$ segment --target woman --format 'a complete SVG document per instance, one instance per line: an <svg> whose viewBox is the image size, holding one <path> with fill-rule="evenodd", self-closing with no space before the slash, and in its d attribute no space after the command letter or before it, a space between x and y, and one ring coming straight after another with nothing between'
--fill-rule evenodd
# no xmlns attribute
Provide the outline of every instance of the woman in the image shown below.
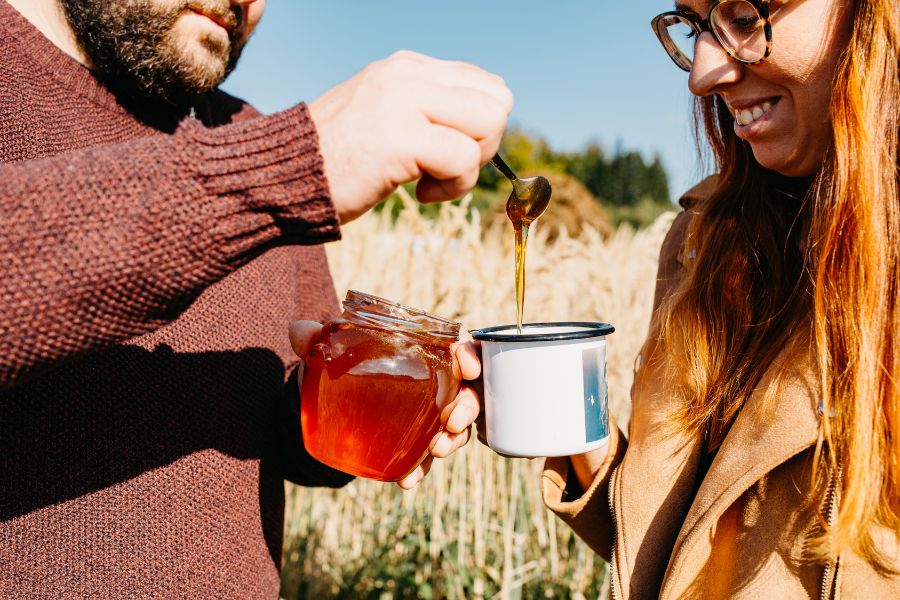
<svg viewBox="0 0 900 600"><path fill-rule="evenodd" d="M900 597L900 356L893 353L900 336L900 202L898 198L898 159L900 23L897 0L679 0L678 10L655 18L654 29L676 65L690 72L689 87L698 100L696 115L716 158L719 174L682 198L682 211L664 243L650 335L636 363L629 441L613 425L609 447L586 455L547 459L543 481L544 501L611 564L614 598L693 598ZM689 37L675 38L680 27Z"/></svg>

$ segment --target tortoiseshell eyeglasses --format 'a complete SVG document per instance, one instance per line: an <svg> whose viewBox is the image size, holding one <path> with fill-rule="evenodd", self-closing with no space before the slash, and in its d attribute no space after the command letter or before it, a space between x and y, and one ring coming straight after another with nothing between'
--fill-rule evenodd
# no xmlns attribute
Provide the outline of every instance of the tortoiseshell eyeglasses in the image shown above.
<svg viewBox="0 0 900 600"><path fill-rule="evenodd" d="M705 19L689 11L677 10L663 13L652 19L652 28L668 54L678 67L689 72L693 64L695 44L702 32L710 32L726 52L738 62L746 64L758 64L770 55L772 48L772 32L769 9L769 0L714 0Z"/></svg>

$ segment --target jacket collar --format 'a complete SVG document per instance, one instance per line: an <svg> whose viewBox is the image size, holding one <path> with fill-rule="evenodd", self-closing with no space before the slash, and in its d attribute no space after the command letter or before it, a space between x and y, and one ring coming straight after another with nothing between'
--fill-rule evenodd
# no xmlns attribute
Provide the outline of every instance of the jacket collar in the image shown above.
<svg viewBox="0 0 900 600"><path fill-rule="evenodd" d="M741 410L697 492L676 540L666 575L685 571L692 546L703 538L717 522L722 513L756 482L785 461L816 444L819 435L818 384L812 376L811 357L800 358L785 351L780 360L765 378ZM775 378L779 370L789 364L779 382ZM774 385L775 394L765 393Z"/></svg>

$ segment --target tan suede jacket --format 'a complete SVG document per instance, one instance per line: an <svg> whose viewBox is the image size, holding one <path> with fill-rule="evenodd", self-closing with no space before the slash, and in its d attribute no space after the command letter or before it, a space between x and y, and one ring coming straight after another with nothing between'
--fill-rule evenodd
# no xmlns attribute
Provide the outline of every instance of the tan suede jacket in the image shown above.
<svg viewBox="0 0 900 600"><path fill-rule="evenodd" d="M893 531L875 532L894 574L847 553L827 564L812 559L807 542L822 531L810 490L810 467L819 425L817 389L807 362L795 356L783 357L780 366L788 364L788 376L777 381L776 395L765 399L763 391L776 383L769 377L744 406L702 480L698 474L703 444L699 438L664 427L672 411L672 399L654 356L655 336L650 335L637 362L632 394L633 410L628 441L612 421L609 455L588 490L576 499L565 498L568 480L575 477L568 457L547 459L541 486L545 503L610 564L613 599L828 598L900 599L900 546ZM691 257L682 245L691 212L687 210L677 217L662 247L654 310L683 273ZM833 517L838 487L832 479L819 490L822 515ZM681 200L686 206L706 189L698 185Z"/></svg>

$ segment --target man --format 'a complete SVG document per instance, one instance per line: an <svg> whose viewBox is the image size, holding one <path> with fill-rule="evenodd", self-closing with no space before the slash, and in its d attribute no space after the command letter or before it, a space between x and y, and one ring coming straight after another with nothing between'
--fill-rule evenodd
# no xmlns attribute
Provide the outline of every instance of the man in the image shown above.
<svg viewBox="0 0 900 600"><path fill-rule="evenodd" d="M417 194L428 202L457 197L474 184L479 167L495 152L511 106L511 95L501 80L473 66L402 53L374 64L312 103L266 117L215 88L234 65L262 13L264 0L0 0L0 249L0 597L277 597L285 478L304 485L342 486L350 478L315 461L305 452L297 423L296 366L312 327L292 320L326 321L338 308L321 243L339 238L339 225L365 212L401 183L421 177ZM435 441L434 455L446 455L464 442L478 407L470 393L444 411L451 434ZM424 475L425 467L403 484L409 487Z"/></svg>

